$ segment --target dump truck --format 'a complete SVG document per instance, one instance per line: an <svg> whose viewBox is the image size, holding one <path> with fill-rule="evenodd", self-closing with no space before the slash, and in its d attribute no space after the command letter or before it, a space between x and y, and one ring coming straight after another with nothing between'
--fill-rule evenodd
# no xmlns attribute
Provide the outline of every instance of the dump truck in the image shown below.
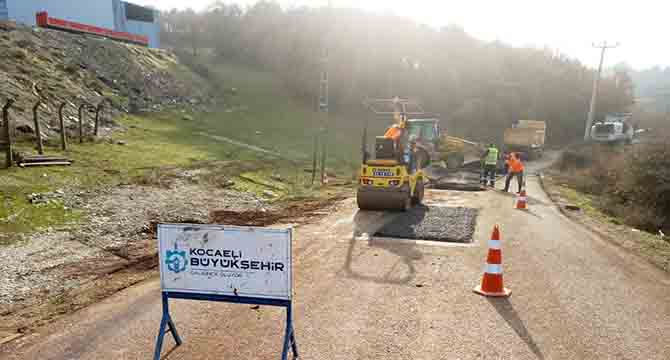
<svg viewBox="0 0 670 360"><path fill-rule="evenodd" d="M504 135L504 152L516 152L521 153L523 158L531 160L541 158L544 150L546 131L546 123L543 121L529 120L520 120L516 126L505 130Z"/></svg>

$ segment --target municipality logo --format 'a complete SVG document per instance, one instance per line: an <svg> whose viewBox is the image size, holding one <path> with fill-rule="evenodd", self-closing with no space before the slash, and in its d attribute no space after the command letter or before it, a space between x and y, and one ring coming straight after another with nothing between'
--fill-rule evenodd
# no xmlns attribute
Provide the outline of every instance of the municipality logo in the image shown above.
<svg viewBox="0 0 670 360"><path fill-rule="evenodd" d="M174 250L167 250L166 254L166 258L165 262L169 271L176 273L182 272L186 270L187 260L186 255L186 251L180 251L176 249Z"/></svg>

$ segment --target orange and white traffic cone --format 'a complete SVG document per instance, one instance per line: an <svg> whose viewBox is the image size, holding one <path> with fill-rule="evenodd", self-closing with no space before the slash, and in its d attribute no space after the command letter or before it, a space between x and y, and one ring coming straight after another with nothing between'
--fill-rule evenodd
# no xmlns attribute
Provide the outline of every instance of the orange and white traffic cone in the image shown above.
<svg viewBox="0 0 670 360"><path fill-rule="evenodd" d="M489 241L489 251L488 253L486 269L483 276L481 284L473 289L474 292L488 297L508 297L511 293L511 291L503 286L502 256L499 226L495 225L491 238Z"/></svg>
<svg viewBox="0 0 670 360"><path fill-rule="evenodd" d="M527 205L528 200L527 195L525 189L522 189L522 190L518 196L517 196L515 208L518 209L523 210L527 210L528 208L528 203Z"/></svg>

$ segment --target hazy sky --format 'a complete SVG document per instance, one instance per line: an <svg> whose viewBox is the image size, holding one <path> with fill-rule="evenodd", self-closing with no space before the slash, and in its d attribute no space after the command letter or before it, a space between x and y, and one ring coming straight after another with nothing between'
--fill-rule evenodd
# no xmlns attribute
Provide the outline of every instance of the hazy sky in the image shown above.
<svg viewBox="0 0 670 360"><path fill-rule="evenodd" d="M552 1L536 0L460 0L456 1L442 0L331 0L334 6L358 7L377 12L386 12L408 16L419 22L438 27L449 24L460 24L471 35L484 40L499 40L517 46L530 45L540 47L546 46L578 58L588 66L597 66L599 51L591 48L592 42L621 42L621 47L607 51L606 66L625 60L638 69L655 65L670 65L670 49L667 38L670 13L670 0L639 0L635 1L605 0L556 0ZM191 7L197 10L204 8L212 0L130 0L137 3L155 6L162 9ZM297 6L302 5L323 6L328 4L328 0L280 0L282 6ZM254 0L229 0L225 3L252 4Z"/></svg>

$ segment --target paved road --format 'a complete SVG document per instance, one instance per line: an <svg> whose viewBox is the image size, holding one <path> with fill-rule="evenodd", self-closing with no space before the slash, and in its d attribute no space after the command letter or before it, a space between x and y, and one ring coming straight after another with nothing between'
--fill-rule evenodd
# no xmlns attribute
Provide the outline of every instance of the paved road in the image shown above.
<svg viewBox="0 0 670 360"><path fill-rule="evenodd" d="M396 215L357 214L353 200L344 201L336 211L317 223L298 227L294 250L295 266L296 331L302 359L670 359L670 277L636 257L627 254L562 216L549 202L534 178L528 179L531 213L512 210L512 198L499 192L464 193L432 190L428 201L434 205L481 207L474 246L441 246L360 239L353 234L370 232ZM38 335L28 336L0 350L0 359L150 359L161 312L157 279L136 286L40 330ZM278 359L281 345L283 314L277 309L264 307L253 311L249 306L175 301L172 312L186 344L170 352L165 359ZM509 299L486 299L471 292L481 278L490 230L496 222L502 226L505 283L514 292Z"/></svg>

